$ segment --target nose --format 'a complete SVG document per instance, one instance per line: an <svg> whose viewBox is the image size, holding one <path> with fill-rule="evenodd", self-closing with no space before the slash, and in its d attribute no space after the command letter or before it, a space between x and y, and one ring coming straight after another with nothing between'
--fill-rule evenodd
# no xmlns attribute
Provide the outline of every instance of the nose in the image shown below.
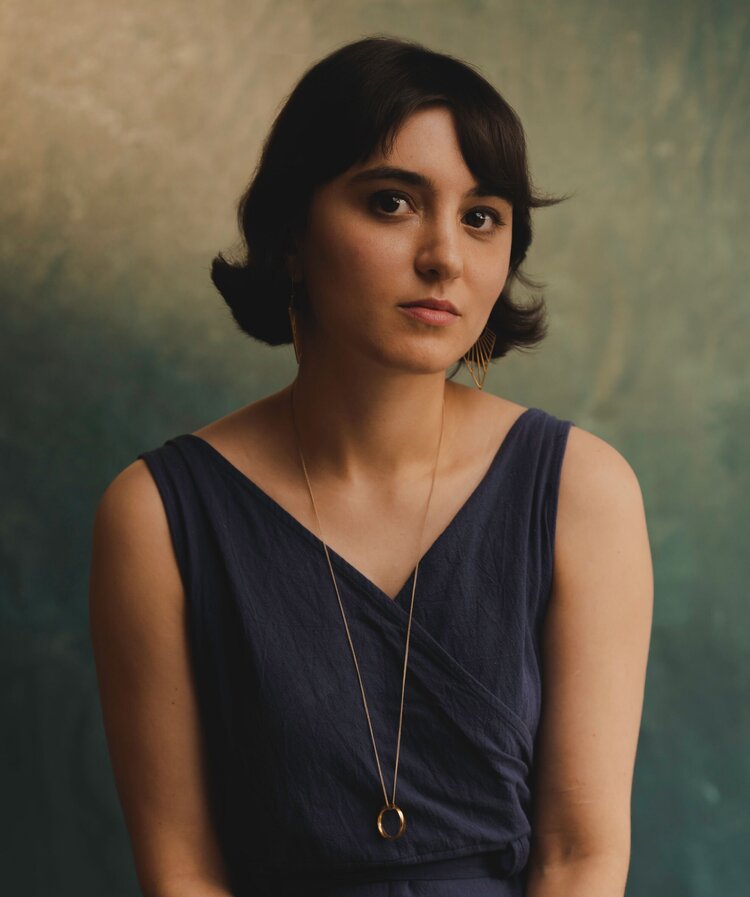
<svg viewBox="0 0 750 897"><path fill-rule="evenodd" d="M449 220L447 215L435 220L426 222L420 230L420 239L415 262L417 268L422 274L441 280L455 279L463 273L463 258L460 247L460 231L454 220Z"/></svg>

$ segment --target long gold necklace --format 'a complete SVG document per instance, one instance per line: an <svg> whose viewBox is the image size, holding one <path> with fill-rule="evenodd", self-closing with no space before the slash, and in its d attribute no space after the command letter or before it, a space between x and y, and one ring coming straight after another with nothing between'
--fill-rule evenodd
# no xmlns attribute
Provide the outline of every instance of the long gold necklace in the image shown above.
<svg viewBox="0 0 750 897"><path fill-rule="evenodd" d="M403 716L406 674L408 663L409 643L419 561L418 559L415 567L407 629L401 692L401 700L392 798L389 800L384 780L359 666L341 598L331 562L328 548L323 538L322 529L303 455L294 409L294 391L295 379L290 392L293 425L298 451L331 576L336 593L359 682L364 707L385 802L377 817L377 829L382 837L391 840L401 837L406 829L406 821L403 811L396 805L396 791ZM421 544L438 466L445 419L445 393L443 397L441 427L435 464L429 493L422 524L418 549L421 555ZM394 811L399 819L399 830L391 836L384 827L383 818L387 811Z"/></svg>

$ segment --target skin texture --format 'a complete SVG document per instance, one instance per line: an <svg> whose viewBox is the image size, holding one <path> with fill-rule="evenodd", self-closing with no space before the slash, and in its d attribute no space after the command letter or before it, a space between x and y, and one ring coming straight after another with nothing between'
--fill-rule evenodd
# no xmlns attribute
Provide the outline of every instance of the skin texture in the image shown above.
<svg viewBox="0 0 750 897"><path fill-rule="evenodd" d="M372 161L340 176L317 192L310 209L309 230L291 267L296 278L301 274L314 300L316 326L302 337L303 358L299 373L299 392L307 400L345 370L355 373L356 383L344 391L338 384L333 394L355 396L348 411L365 408L344 432L328 436L328 421L317 423L314 442L334 472L359 467L401 471L404 459L412 459L415 446L414 420L423 420L424 402L428 402L428 420L435 421L446 369L478 339L507 276L511 245L512 206L497 196L463 198L476 182L461 156L450 113L443 108L418 111L402 128L388 163L432 178L438 187L438 193L391 179L351 185L352 177L377 165ZM455 323L441 329L407 317L396 305L430 295L451 300L461 315ZM426 431L422 449L432 458L435 427ZM387 419L371 413L373 402L388 409ZM319 407L307 414L308 430L319 420ZM482 207L502 217L504 223L497 227ZM373 419L374 430L362 430L363 416ZM338 417L335 406L327 416Z"/></svg>
<svg viewBox="0 0 750 897"><path fill-rule="evenodd" d="M606 442L575 426L571 431L561 473L552 596L543 637L543 709L535 759L536 776L532 847L527 897L556 897L573 892L581 897L623 897L630 857L630 807L633 771L642 709L653 606L653 573L642 497L636 476L626 460Z"/></svg>
<svg viewBox="0 0 750 897"><path fill-rule="evenodd" d="M294 388L295 412L326 542L393 597L412 572L416 558L435 540L477 484L523 405L445 380L445 371L477 340L508 274L513 209L499 197L466 196L476 184L460 153L450 112L436 107L416 112L401 128L389 158L376 157L325 185L313 197L307 228L289 259L290 274L307 285L315 316L301 338L302 358ZM562 466L553 589L544 635L544 703L535 768L536 784L528 896L623 897L630 848L630 795L651 624L652 574L643 503L637 479L625 458L599 437L573 426ZM229 893L207 811L201 735L184 634L184 594L160 497L143 461L138 460L119 474L103 493L95 519L90 592L91 629L110 754L144 895L210 897ZM296 453L290 414L290 386L196 431L313 532L318 530ZM448 327L434 327L407 316L397 304L426 296L450 299L460 316ZM352 175L384 163L424 174L435 183L432 190L393 180L351 184ZM436 481L422 542L418 540L436 456L444 395L446 416ZM503 218L497 227L488 216L493 212Z"/></svg>

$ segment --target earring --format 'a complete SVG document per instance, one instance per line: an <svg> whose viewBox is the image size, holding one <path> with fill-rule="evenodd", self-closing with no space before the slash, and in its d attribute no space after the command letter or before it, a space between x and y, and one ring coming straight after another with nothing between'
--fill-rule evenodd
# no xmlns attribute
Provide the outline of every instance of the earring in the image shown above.
<svg viewBox="0 0 750 897"><path fill-rule="evenodd" d="M496 335L487 325L476 342L463 357L466 366L477 388L482 389L496 340ZM475 374L475 369L479 375L479 380Z"/></svg>
<svg viewBox="0 0 750 897"><path fill-rule="evenodd" d="M292 334L292 339L296 361L299 366L302 355L299 343L299 338L297 324L297 317L294 305L295 294L294 291L294 283L292 280L291 287L290 299L288 307L288 312Z"/></svg>

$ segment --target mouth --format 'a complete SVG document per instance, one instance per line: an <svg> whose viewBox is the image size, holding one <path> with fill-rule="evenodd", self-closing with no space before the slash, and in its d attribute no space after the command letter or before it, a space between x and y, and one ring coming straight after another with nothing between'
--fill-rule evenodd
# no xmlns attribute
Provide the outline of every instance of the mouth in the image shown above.
<svg viewBox="0 0 750 897"><path fill-rule="evenodd" d="M419 307L431 309L439 311L448 312L454 315L458 315L459 313L455 306L450 302L446 300L441 300L431 297L401 304L401 307L411 308L415 307Z"/></svg>
<svg viewBox="0 0 750 897"><path fill-rule="evenodd" d="M399 306L404 314L420 322L424 325L441 327L450 325L456 322L460 316L451 303L443 300L436 300L431 298L426 300L418 300Z"/></svg>

